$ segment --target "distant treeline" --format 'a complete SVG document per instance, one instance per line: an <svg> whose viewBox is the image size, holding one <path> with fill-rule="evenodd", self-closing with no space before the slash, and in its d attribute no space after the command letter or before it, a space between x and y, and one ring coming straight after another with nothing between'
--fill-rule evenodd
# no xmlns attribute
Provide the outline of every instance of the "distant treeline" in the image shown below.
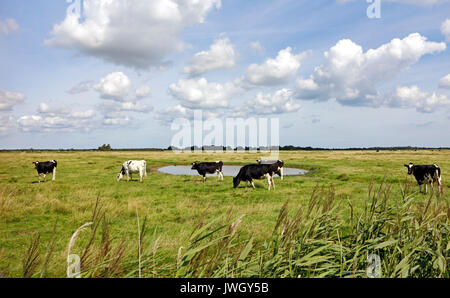
<svg viewBox="0 0 450 298"><path fill-rule="evenodd" d="M165 149L161 148L143 148L121 149L113 149L109 144L101 146L97 149L36 149L32 148L28 149L0 149L0 152L33 152L37 151L64 152L93 151L164 151L181 150L190 151L188 150L197 151L264 151L275 150L278 148L260 147L261 148L239 147L235 148L219 146L205 146L201 147L193 146L189 148L182 149L173 147L171 146ZM386 150L390 151L411 150L409 151L426 150L449 150L450 147L420 147L406 146L384 147L364 147L360 148L356 147L344 148L333 148L305 147L289 145L287 146L282 146L277 150L284 151L382 151Z"/></svg>

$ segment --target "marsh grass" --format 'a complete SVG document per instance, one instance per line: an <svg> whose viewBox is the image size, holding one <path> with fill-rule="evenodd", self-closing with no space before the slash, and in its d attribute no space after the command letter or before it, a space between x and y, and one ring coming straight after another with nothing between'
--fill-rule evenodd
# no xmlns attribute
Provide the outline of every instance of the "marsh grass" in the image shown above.
<svg viewBox="0 0 450 298"><path fill-rule="evenodd" d="M403 189L403 197L393 202L390 197L392 189L385 178L380 185L370 184L368 190L368 202L360 214L352 214L350 227L345 227L344 221L340 220L340 209L336 202L334 188L316 187L310 197L307 206L296 206L297 210L293 216L289 216L290 202L286 202L280 210L270 239L256 242L253 236L245 237L240 234L240 225L245 219L245 214L236 217L232 209L223 217L208 221L202 216L189 237L189 246L185 249L180 247L174 263L167 262L167 255L158 251L160 236L151 244L145 237L146 218L142 226L138 223L138 255L132 253L126 240L113 241L109 231L109 223L98 198L94 208L90 236L81 251L82 277L153 277L202 278L206 277L221 278L248 277L278 278L343 277L366 277L368 255L375 254L381 258L381 277L434 277L449 278L450 253L449 204L445 201L434 200L432 193L424 205L414 205L414 196ZM39 263L40 234L34 234L23 260L23 277L31 277L36 274ZM46 268L54 245L52 241L47 245L48 251L40 277L45 276ZM85 225L78 230L70 241L72 246L80 231L89 225ZM349 229L350 233L342 232Z"/></svg>
<svg viewBox="0 0 450 298"><path fill-rule="evenodd" d="M68 244L74 232L83 223L93 223L78 235L70 250L81 257L82 277L345 277L366 277L367 257L372 254L380 255L382 277L449 277L449 205L446 185L443 195L419 194L414 180L403 172L402 163L419 159L438 163L444 170L450 167L448 151L438 153L420 153L412 160L407 152L376 153L342 152L287 153L282 158L289 161L289 166L311 170L305 177L289 177L277 185L277 191L268 193L263 182L257 182L257 190L241 188L233 191L229 177L223 182L209 180L205 183L198 177L175 177L152 172L143 183L118 183L114 180L116 165L127 159L136 158L128 153L113 152L107 153L62 154L57 161L66 159L56 181L39 185L33 182L33 172L19 174L29 157L23 152L18 164L9 166L20 183L11 181L1 174L0 193L0 275L11 277L65 277ZM175 156L161 152L156 159L153 153L145 153L152 169L169 164L186 164L188 160L227 159L222 156ZM257 160L253 155L229 155L230 164L243 164L247 160ZM83 170L78 163L88 157L93 166Z"/></svg>

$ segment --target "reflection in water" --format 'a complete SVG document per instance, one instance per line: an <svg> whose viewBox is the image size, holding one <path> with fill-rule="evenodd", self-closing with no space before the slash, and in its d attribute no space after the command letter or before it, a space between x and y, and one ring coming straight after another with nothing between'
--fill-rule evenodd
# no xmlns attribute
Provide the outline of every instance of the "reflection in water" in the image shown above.
<svg viewBox="0 0 450 298"><path fill-rule="evenodd" d="M191 170L191 166L166 166L158 169L158 171L165 174L176 175L198 175L198 172L195 170ZM237 175L242 166L223 166L223 172L224 176L228 176L233 177ZM306 170L291 168L284 168L284 176L292 176L303 175L307 173ZM216 176L216 174L210 174L209 176ZM278 177L276 174L274 177Z"/></svg>

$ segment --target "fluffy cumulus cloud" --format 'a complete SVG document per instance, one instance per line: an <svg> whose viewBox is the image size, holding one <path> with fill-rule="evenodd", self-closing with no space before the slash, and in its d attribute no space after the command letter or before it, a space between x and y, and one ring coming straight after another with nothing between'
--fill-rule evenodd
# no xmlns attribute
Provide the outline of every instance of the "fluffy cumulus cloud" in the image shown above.
<svg viewBox="0 0 450 298"><path fill-rule="evenodd" d="M190 79L186 80L182 79L177 83L174 83L169 86L169 93L174 97L179 100L183 106L191 108L200 108L204 109L221 108L225 108L229 106L229 101L232 96L236 94L239 90L233 83L229 83L221 84L212 82L210 84L204 77L199 79Z"/></svg>
<svg viewBox="0 0 450 298"><path fill-rule="evenodd" d="M0 111L10 111L16 105L24 102L25 98L24 94L13 92L7 91L0 89Z"/></svg>
<svg viewBox="0 0 450 298"><path fill-rule="evenodd" d="M244 109L238 109L244 111L244 114L251 115L263 115L278 114L291 113L299 111L302 106L296 102L293 95L293 91L289 89L281 89L272 94L258 93L254 99L246 102Z"/></svg>
<svg viewBox="0 0 450 298"><path fill-rule="evenodd" d="M307 56L307 52L303 52L298 54L292 54L292 48L288 47L279 52L276 58L272 59L273 58L268 59L262 64L251 64L248 68L244 76L240 80L243 86L247 85L247 87L256 86L273 86L288 83L291 78L298 72L301 66L301 60Z"/></svg>
<svg viewBox="0 0 450 298"><path fill-rule="evenodd" d="M31 115L26 115L21 117L16 121L20 129L25 132L46 132L63 131L67 132L82 131L88 132L97 126L97 121L95 120L96 114L95 110L77 111L71 111L66 105L58 105L54 103L41 103L38 108L37 114Z"/></svg>
<svg viewBox="0 0 450 298"><path fill-rule="evenodd" d="M183 69L183 73L185 73L194 76L200 75L206 72L211 70L224 69L228 69L234 67L236 62L236 54L234 46L230 42L228 38L224 37L215 41L211 46L208 51L202 51L196 54L186 67Z"/></svg>
<svg viewBox="0 0 450 298"><path fill-rule="evenodd" d="M298 78L296 84L297 97L301 99L311 99L321 101L325 101L329 99L335 99L342 104L349 105L360 105L377 106L381 104L383 99L378 91L378 87L392 79L415 63L424 55L438 53L446 49L445 43L431 42L416 32L402 39L396 39L375 49L371 49L365 52L361 46L348 39L342 40L325 53L325 62L316 68L309 78Z"/></svg>
<svg viewBox="0 0 450 298"><path fill-rule="evenodd" d="M93 86L94 90L98 91L100 93L102 98L107 99L111 99L121 101L125 101L131 88L131 81L126 75L121 72L114 72L101 79L99 83Z"/></svg>
<svg viewBox="0 0 450 298"><path fill-rule="evenodd" d="M442 23L441 27L441 31L444 36L445 36L446 40L446 41L450 42L450 19L447 19Z"/></svg>
<svg viewBox="0 0 450 298"><path fill-rule="evenodd" d="M8 18L4 20L5 21L0 20L0 32L4 34L4 35L8 35L12 32L16 31L19 29L19 25L17 24L16 20L11 18Z"/></svg>
<svg viewBox="0 0 450 298"><path fill-rule="evenodd" d="M220 9L222 0L151 0L129 1L93 0L83 0L82 18L78 15L76 6L73 10L69 9L65 20L61 23L54 26L49 39L45 41L45 44L52 47L74 49L80 53L85 55L97 57L116 64L142 69L157 65L161 65L168 54L183 49L184 45L180 36L185 27L204 22L208 13L215 9Z"/></svg>
<svg viewBox="0 0 450 298"><path fill-rule="evenodd" d="M445 88L450 89L450 74L449 74L445 76L440 79L439 83L439 87L441 88Z"/></svg>
<svg viewBox="0 0 450 298"><path fill-rule="evenodd" d="M150 95L151 90L149 86L142 86L137 88L134 92L134 96L129 94L132 89L131 80L126 75L121 72L114 72L101 79L99 83L94 85L92 89L96 90L105 101L100 104L98 108L103 117L103 125L110 126L127 126L133 122L133 118L126 112L139 113L150 113L154 107L141 101Z"/></svg>
<svg viewBox="0 0 450 298"><path fill-rule="evenodd" d="M431 93L422 91L416 86L401 86L396 88L396 90L386 95L385 102L388 106L400 108L416 108L417 111L425 113L430 113L444 108L445 109L450 108L450 98L444 95L438 95L434 92Z"/></svg>

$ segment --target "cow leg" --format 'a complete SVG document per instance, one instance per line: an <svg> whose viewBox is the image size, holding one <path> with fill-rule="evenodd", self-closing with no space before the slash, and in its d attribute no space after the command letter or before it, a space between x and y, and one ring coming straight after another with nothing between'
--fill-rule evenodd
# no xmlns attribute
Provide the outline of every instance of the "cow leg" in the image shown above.
<svg viewBox="0 0 450 298"><path fill-rule="evenodd" d="M46 182L46 174L44 174L44 182Z"/></svg>
<svg viewBox="0 0 450 298"><path fill-rule="evenodd" d="M421 185L420 183L419 185L419 193L421 193L422 192Z"/></svg>
<svg viewBox="0 0 450 298"><path fill-rule="evenodd" d="M271 177L272 184L273 186L274 191L275 189L275 185L274 180L272 175Z"/></svg>
<svg viewBox="0 0 450 298"><path fill-rule="evenodd" d="M53 170L52 181L55 181L56 179L56 167L54 167Z"/></svg>
<svg viewBox="0 0 450 298"><path fill-rule="evenodd" d="M271 179L269 174L266 174L266 175L268 182L268 189L270 192L271 184Z"/></svg>
<svg viewBox="0 0 450 298"><path fill-rule="evenodd" d="M436 173L436 178L435 182L436 181L438 185L438 193L440 194L442 191L441 177L437 174L439 173Z"/></svg>
<svg viewBox="0 0 450 298"><path fill-rule="evenodd" d="M42 174L38 173L38 182L41 183L40 179L41 175Z"/></svg>
<svg viewBox="0 0 450 298"><path fill-rule="evenodd" d="M256 189L255 185L253 181L254 180L250 180L251 184L254 190L255 189Z"/></svg>
<svg viewBox="0 0 450 298"><path fill-rule="evenodd" d="M280 171L281 176L281 180L285 179L284 178L283 168L281 168Z"/></svg>
<svg viewBox="0 0 450 298"><path fill-rule="evenodd" d="M204 174L203 177L203 182L206 182L206 174Z"/></svg>
<svg viewBox="0 0 450 298"><path fill-rule="evenodd" d="M140 170L140 182L144 181L143 180L143 176L144 174L142 170Z"/></svg>
<svg viewBox="0 0 450 298"><path fill-rule="evenodd" d="M428 190L428 185L426 184L424 184L425 190L425 194L427 194Z"/></svg>

